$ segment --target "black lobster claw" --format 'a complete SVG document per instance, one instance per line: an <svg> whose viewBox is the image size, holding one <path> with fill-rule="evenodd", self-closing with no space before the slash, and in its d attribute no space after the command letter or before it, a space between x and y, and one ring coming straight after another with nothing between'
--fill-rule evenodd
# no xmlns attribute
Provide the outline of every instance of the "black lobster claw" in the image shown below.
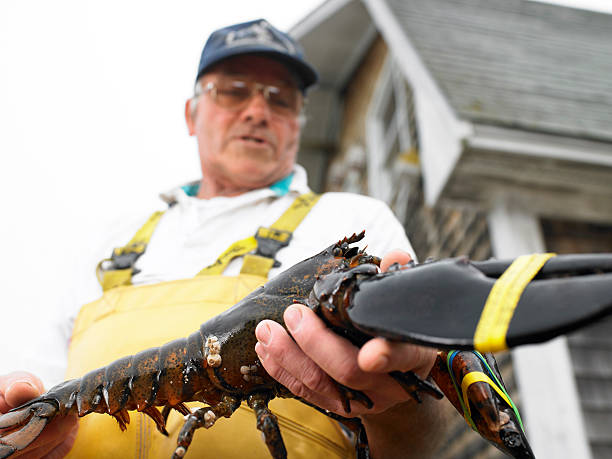
<svg viewBox="0 0 612 459"><path fill-rule="evenodd" d="M361 279L347 313L354 326L364 332L397 340L408 341L441 348L454 349L477 349L483 352L493 352L525 344L542 342L576 329L612 313L612 254L564 255L541 254L520 257L515 260L472 262L465 258L446 259Z"/></svg>

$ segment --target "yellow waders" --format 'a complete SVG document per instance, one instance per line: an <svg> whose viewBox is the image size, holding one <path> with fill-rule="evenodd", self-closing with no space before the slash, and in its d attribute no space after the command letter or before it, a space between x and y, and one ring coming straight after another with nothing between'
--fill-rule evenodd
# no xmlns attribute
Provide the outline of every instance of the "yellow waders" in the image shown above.
<svg viewBox="0 0 612 459"><path fill-rule="evenodd" d="M118 358L189 335L203 322L225 310L265 281L274 260L258 260L267 249L260 250L259 246L254 262L244 263L243 272L236 277L219 275L232 258L222 254L217 261L194 278L131 287L125 277L116 288L106 288L101 299L83 306L75 322L69 353L67 377L79 377L91 370L108 364ZM169 438L160 434L148 416L134 411L130 412L131 421L126 432L121 432L115 420L110 415L90 414L80 420L79 431L70 458L170 458L176 446L176 437L184 422L183 416L173 410L168 420ZM278 416L280 427L290 458L354 458L354 450L334 421L313 409L291 399L275 399L270 404L271 410ZM269 458L269 453L256 426L256 417L244 403L229 419L222 418L210 429L198 429L187 454L193 458L223 458L230 457ZM271 228L259 228L257 238L270 237L270 232L277 234L278 243L287 243L291 233L306 213L289 230L282 224L292 212L288 210ZM153 231L143 227L139 233L149 236L139 241L145 245ZM253 274L254 266L264 266L263 273ZM211 274L211 269L218 270L218 265L223 265L220 272ZM108 271L101 271L102 281ZM189 406L202 406L195 403Z"/></svg>

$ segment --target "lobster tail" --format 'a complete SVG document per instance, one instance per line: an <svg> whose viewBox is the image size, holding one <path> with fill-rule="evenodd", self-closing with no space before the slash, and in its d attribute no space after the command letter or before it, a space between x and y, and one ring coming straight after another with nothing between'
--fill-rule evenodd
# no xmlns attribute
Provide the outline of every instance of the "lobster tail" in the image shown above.
<svg viewBox="0 0 612 459"><path fill-rule="evenodd" d="M25 448L37 438L48 422L58 415L76 414L81 417L91 413L109 414L116 419L121 430L126 430L130 420L129 410L136 410L149 416L162 434L168 435L165 425L170 409L175 409L185 415L191 412L182 402L196 398L195 394L200 390L206 362L202 358L203 341L199 330L186 338L178 339L163 346L149 349L114 361L110 365L93 370L82 377L58 384L42 395L0 416L0 458L8 457L17 451ZM166 406L161 413L155 406Z"/></svg>

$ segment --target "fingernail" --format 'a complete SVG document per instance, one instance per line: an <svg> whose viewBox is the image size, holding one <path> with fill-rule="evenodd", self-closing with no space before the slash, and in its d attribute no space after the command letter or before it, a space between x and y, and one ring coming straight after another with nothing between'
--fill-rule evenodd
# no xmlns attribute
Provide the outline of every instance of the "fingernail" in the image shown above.
<svg viewBox="0 0 612 459"><path fill-rule="evenodd" d="M285 323L290 331L293 332L297 331L302 318L302 312L300 308L295 306L291 306L287 308L284 314L284 319Z"/></svg>
<svg viewBox="0 0 612 459"><path fill-rule="evenodd" d="M27 380L18 380L14 381L7 387L6 392L10 392L17 384L25 384L29 386L33 391L38 392L38 389L33 385L31 381Z"/></svg>
<svg viewBox="0 0 612 459"><path fill-rule="evenodd" d="M374 362L371 368L371 371L381 371L387 368L389 363L389 357L385 355L379 355L375 361Z"/></svg>
<svg viewBox="0 0 612 459"><path fill-rule="evenodd" d="M258 341L264 345L266 345L269 343L271 335L271 331L269 326L268 324L264 322L260 322L257 326L255 332Z"/></svg>
<svg viewBox="0 0 612 459"><path fill-rule="evenodd" d="M262 363L264 362L264 358L268 355L267 354L264 349L262 344L258 342L258 343L255 344L255 351L257 354L259 359Z"/></svg>

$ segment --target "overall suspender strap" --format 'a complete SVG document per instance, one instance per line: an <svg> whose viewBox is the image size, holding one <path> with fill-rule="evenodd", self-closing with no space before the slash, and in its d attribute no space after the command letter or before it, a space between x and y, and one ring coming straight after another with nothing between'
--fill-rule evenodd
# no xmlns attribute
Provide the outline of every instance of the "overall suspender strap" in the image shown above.
<svg viewBox="0 0 612 459"><path fill-rule="evenodd" d="M102 260L97 266L96 271L98 280L104 291L120 286L131 285L131 279L134 272L134 265L137 259L143 254L164 211L156 211L135 234L128 244L122 247L115 248L112 253L111 258Z"/></svg>
<svg viewBox="0 0 612 459"><path fill-rule="evenodd" d="M241 240L234 243L220 255L214 263L200 271L197 275L220 275L234 258L245 255L243 266L241 270L241 274L253 274L267 277L269 269L280 264L275 260L276 252L289 244L293 232L316 203L321 196L310 192L296 198L292 204L270 228L260 227L254 235ZM98 265L96 269L98 280L104 291L117 287L131 285L131 280L134 273L134 266L137 260L145 251L154 231L162 216L165 211L156 211L126 245L114 249L110 258L102 260ZM257 250L253 255L248 253Z"/></svg>
<svg viewBox="0 0 612 459"><path fill-rule="evenodd" d="M282 248L289 244L293 232L316 203L321 196L310 192L297 197L291 205L281 216L278 220L269 227L259 227L255 235L236 242L226 249L214 263L200 271L197 275L208 275L221 274L232 259L244 255L244 261L241 270L241 274L252 274L267 277L270 269L280 264L275 259L276 253ZM257 249L254 254L247 253Z"/></svg>
<svg viewBox="0 0 612 459"><path fill-rule="evenodd" d="M277 221L268 228L264 227L258 228L255 238L257 241L257 249L255 254L246 254L244 260L241 270L241 274L253 274L262 276L267 278L269 272L271 268L280 266L280 264L275 258L278 251L282 248L287 246L292 238L292 234L319 199L320 195L310 192L297 197L292 204L281 216Z"/></svg>
<svg viewBox="0 0 612 459"><path fill-rule="evenodd" d="M221 275L229 263L231 261L235 258L243 255L257 248L257 242L254 236L251 236L233 243L218 257L214 263L201 270L197 275Z"/></svg>

